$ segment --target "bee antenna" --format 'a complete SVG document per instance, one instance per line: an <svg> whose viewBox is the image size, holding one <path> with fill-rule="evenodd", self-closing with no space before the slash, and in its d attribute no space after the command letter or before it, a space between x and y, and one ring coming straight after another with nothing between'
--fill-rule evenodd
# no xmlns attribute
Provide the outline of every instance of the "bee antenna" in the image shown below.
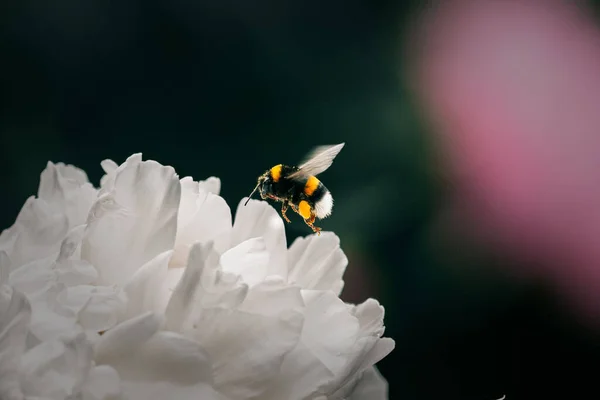
<svg viewBox="0 0 600 400"><path fill-rule="evenodd" d="M261 183L261 180L259 180L257 184L253 190L248 197L248 198L244 205L245 206L247 205L252 196L256 191L259 187Z"/></svg>

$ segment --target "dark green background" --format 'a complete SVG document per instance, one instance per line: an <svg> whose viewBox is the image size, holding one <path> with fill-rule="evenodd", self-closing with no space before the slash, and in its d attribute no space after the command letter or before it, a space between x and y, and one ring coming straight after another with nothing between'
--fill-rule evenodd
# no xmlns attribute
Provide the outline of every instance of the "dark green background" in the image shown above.
<svg viewBox="0 0 600 400"><path fill-rule="evenodd" d="M9 227L26 198L36 192L39 175L48 160L71 163L84 169L96 185L102 173L98 162L108 157L120 163L134 151L174 167L180 175L201 179L214 174L222 179L222 194L232 208L251 190L258 175L273 164L297 162L313 145L347 142L333 167L321 176L337 200L333 216L320 224L339 235L350 259L345 299L360 302L367 296L377 297L386 308L387 335L396 339L397 349L379 365L390 382L390 399L480 399L553 398L564 391L573 397L585 390L597 392L586 397L598 399L598 338L583 333L569 316L562 315L549 294L533 285L519 285L484 267L503 264L501 257L464 246L460 250L430 237L429 226L444 199L444 190L414 96L406 88L402 50L406 28L424 3L356 0L298 1L143 0L38 2L13 0L0 4L1 105L0 120L2 188L0 226ZM289 239L310 233L298 217L287 229Z"/></svg>

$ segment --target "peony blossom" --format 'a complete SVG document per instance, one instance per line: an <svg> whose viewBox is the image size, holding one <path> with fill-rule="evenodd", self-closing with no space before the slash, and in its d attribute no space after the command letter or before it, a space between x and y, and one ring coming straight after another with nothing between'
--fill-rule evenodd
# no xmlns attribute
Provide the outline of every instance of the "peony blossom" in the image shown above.
<svg viewBox="0 0 600 400"><path fill-rule="evenodd" d="M38 195L27 200L14 225L0 234L0 399L84 399L193 399L220 400L387 399L387 384L374 365L394 349L394 340L384 337L384 308L372 298L359 305L347 304L340 299L347 259L334 232L299 238L287 249L284 224L276 210L264 201L250 200L248 207L239 202L234 221L227 203L219 196L220 181L213 177L198 183L188 176L180 180L172 167L145 160L137 153L120 165L108 160L101 163L105 173L97 190L90 184L84 172L70 165L49 163L41 175Z"/></svg>

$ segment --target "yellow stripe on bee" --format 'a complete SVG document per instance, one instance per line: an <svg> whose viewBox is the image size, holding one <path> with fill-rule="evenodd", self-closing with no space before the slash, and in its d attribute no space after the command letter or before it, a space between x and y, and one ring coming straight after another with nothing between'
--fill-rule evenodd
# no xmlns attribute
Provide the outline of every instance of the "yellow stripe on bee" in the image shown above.
<svg viewBox="0 0 600 400"><path fill-rule="evenodd" d="M271 171L270 169L271 176L274 182L278 182L281 176L282 167L282 163L271 168Z"/></svg>
<svg viewBox="0 0 600 400"><path fill-rule="evenodd" d="M311 196L318 187L320 182L315 176L310 176L312 177L309 177L305 185L304 189L304 193L309 196Z"/></svg>
<svg viewBox="0 0 600 400"><path fill-rule="evenodd" d="M298 212L305 220L310 218L312 210L311 207L307 201L303 200L301 200L298 207Z"/></svg>

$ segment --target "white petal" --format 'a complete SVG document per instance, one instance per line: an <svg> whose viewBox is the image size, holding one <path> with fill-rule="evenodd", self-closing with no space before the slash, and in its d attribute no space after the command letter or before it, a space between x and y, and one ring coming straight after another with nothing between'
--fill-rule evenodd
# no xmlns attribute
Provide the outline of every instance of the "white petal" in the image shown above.
<svg viewBox="0 0 600 400"><path fill-rule="evenodd" d="M201 282L202 286L201 296L197 296L199 302L201 297L201 303L202 307L196 307L192 311L189 319L193 319L198 313L202 312L202 308L215 307L236 308L243 302L247 295L248 291L248 285L240 281L238 276L224 272L218 269L212 270L212 272L208 267L204 272Z"/></svg>
<svg viewBox="0 0 600 400"><path fill-rule="evenodd" d="M169 269L168 267L173 251L167 251L160 254L141 267L131 278L124 288L124 290L128 297L127 310L124 316L125 319L150 311L155 312L163 312L168 302L170 296L159 296L164 292L160 289L165 283Z"/></svg>
<svg viewBox="0 0 600 400"><path fill-rule="evenodd" d="M180 206L180 213L189 216L193 215L197 208L196 204L197 196L201 191L211 193L215 195L219 195L220 185L220 180L215 177L211 177L204 181L200 181L198 182L194 181L192 177L185 177L180 180L180 182L182 189L182 196Z"/></svg>
<svg viewBox="0 0 600 400"><path fill-rule="evenodd" d="M163 381L126 381L122 384L128 400L163 400L167 399L188 400L228 400L213 389L210 385L201 382L193 385L187 385Z"/></svg>
<svg viewBox="0 0 600 400"><path fill-rule="evenodd" d="M59 254L55 264L51 267L56 271L56 279L67 286L72 286L82 284L89 284L95 282L98 276L97 270L87 261L79 259L81 242L85 231L85 225L80 225L69 232L67 236L63 241L61 245Z"/></svg>
<svg viewBox="0 0 600 400"><path fill-rule="evenodd" d="M359 370L362 371L373 365L374 365L380 361L390 353L395 347L395 341L390 338L385 337L377 340L374 346L372 346L366 356L361 359Z"/></svg>
<svg viewBox="0 0 600 400"><path fill-rule="evenodd" d="M143 265L161 253L173 248L177 225L177 213L180 197L180 184L172 167L165 167L153 161L140 162L140 155L133 155L115 171L114 184L110 191L103 189L99 199L93 207L88 220L88 226L82 247L82 258L88 261L98 269L101 282L112 284L123 284Z"/></svg>
<svg viewBox="0 0 600 400"><path fill-rule="evenodd" d="M33 295L42 292L46 292L48 288L54 285L56 281L56 274L53 269L53 257L36 260L19 267L9 275L9 283L17 289L29 295Z"/></svg>
<svg viewBox="0 0 600 400"><path fill-rule="evenodd" d="M92 330L97 332L104 331L111 328L117 324L119 317L124 311L126 299L123 293L120 289L113 287L82 285L67 288L60 293L57 299L60 304L77 314L78 322L85 329Z"/></svg>
<svg viewBox="0 0 600 400"><path fill-rule="evenodd" d="M258 313L263 315L274 316L287 311L292 310L304 312L304 301L302 297L300 288L287 285L280 277L272 277L250 288L245 299L238 309L245 311Z"/></svg>
<svg viewBox="0 0 600 400"><path fill-rule="evenodd" d="M364 371L361 377L358 381L348 400L388 400L388 384L384 377L379 372L376 367L371 367Z"/></svg>
<svg viewBox="0 0 600 400"><path fill-rule="evenodd" d="M262 394L276 378L285 355L298 344L303 320L301 313L290 310L275 316L269 316L223 308L204 309L196 324L195 337L208 352L213 360L213 367L216 389L233 399L261 398Z"/></svg>
<svg viewBox="0 0 600 400"><path fill-rule="evenodd" d="M323 366L309 347L301 342L285 358L280 370L279 377L268 389L268 393L262 397L266 400L276 400L284 398L303 399L313 398L320 385L333 379L334 374Z"/></svg>
<svg viewBox="0 0 600 400"><path fill-rule="evenodd" d="M33 296L29 296L29 299L32 304L32 318L30 326L30 331L33 337L39 342L53 340L65 334L81 332L81 328L77 323L77 316L74 312L60 304L57 300L58 294L64 290L64 285L58 284L49 288L46 292Z"/></svg>
<svg viewBox="0 0 600 400"><path fill-rule="evenodd" d="M101 188L100 193L106 193L111 192L114 188L116 176L120 166L112 160L108 159L104 159L100 164L102 168L105 172L105 175L101 179ZM135 153L128 158L125 163L136 164L141 163L142 159L142 153Z"/></svg>
<svg viewBox="0 0 600 400"><path fill-rule="evenodd" d="M22 398L21 390L19 380L19 371L20 359L25 349L28 325L31 317L31 307L24 294L12 289L7 285L0 285L0 398L9 400Z"/></svg>
<svg viewBox="0 0 600 400"><path fill-rule="evenodd" d="M66 237L61 244L61 245L57 261L63 261L71 258L78 259L80 258L81 247L81 243L83 239L85 232L86 225L79 225L79 226L72 228L68 233Z"/></svg>
<svg viewBox="0 0 600 400"><path fill-rule="evenodd" d="M10 229L4 231L0 237L0 250L5 250L10 259L12 268L16 268L29 262L47 257L56 257L60 248L61 243L69 229L68 219L64 214L55 212L45 201L32 197L28 198L19 214L15 223Z"/></svg>
<svg viewBox="0 0 600 400"><path fill-rule="evenodd" d="M146 313L121 323L103 334L96 344L95 353L95 359L98 364L109 364L114 360L118 360L129 353L133 353L137 352L139 347L157 333L164 319L159 315L152 313Z"/></svg>
<svg viewBox="0 0 600 400"><path fill-rule="evenodd" d="M191 302L196 306L189 308L190 312L182 329L183 332L190 328L189 322L194 318L196 314L201 313L203 308L221 306L221 307L232 308L239 306L246 296L248 286L239 280L237 276L221 271L218 264L214 261L214 256L218 257L218 253L212 252L213 256L211 262L204 262L201 257L196 256L191 258L189 263L192 269L200 267L199 262L203 264L198 288L193 288L194 293L194 298ZM162 283L156 295L156 299L161 299L161 303L159 308L161 312L166 312L167 303L162 304L162 299L169 301L180 283L183 285L182 279L187 268L169 268L165 279ZM172 312L178 313L181 309L177 305Z"/></svg>
<svg viewBox="0 0 600 400"><path fill-rule="evenodd" d="M33 262L25 265L12 272L9 277L9 283L16 288L26 294L33 307L32 319L30 328L31 332L36 339L41 341L53 339L65 332L76 332L80 330L76 325L77 318L75 313L59 304L56 299L59 293L64 290L65 285L57 281L57 274L52 269L53 262L48 259Z"/></svg>
<svg viewBox="0 0 600 400"><path fill-rule="evenodd" d="M109 159L104 159L100 164L105 173L101 178L100 182L101 188L105 188L108 185L113 183L116 169L118 168L118 164L113 161ZM141 161L141 154L140 159Z"/></svg>
<svg viewBox="0 0 600 400"><path fill-rule="evenodd" d="M100 162L102 169L106 172L104 173L108 174L114 171L118 168L118 164L112 160L108 159L106 159Z"/></svg>
<svg viewBox="0 0 600 400"><path fill-rule="evenodd" d="M160 303L156 305L159 307L159 312L164 313L167 305L178 284L183 276L186 268L169 268L164 279L161 283L156 294L156 298Z"/></svg>
<svg viewBox="0 0 600 400"><path fill-rule="evenodd" d="M92 356L93 352L83 333L59 340L45 342L30 350L25 354L22 360L22 369L23 379L22 383L23 391L27 397L34 396L42 396L52 399L63 399L79 394L92 367Z"/></svg>
<svg viewBox="0 0 600 400"><path fill-rule="evenodd" d="M304 314L305 318L300 344L291 352L287 355L281 368L281 378L274 384L269 393L268 399L276 399L284 397L303 399L313 394L321 387L331 381L339 374L344 372L356 342L359 331L359 325L357 319L351 315L344 303L331 291L302 291L306 306Z"/></svg>
<svg viewBox="0 0 600 400"><path fill-rule="evenodd" d="M212 176L203 181L199 181L199 188L204 190L215 194L218 195L220 194L221 182L219 178Z"/></svg>
<svg viewBox="0 0 600 400"><path fill-rule="evenodd" d="M393 339L389 338L382 338L384 330L383 322L384 316L384 309L375 299L369 299L361 304L352 308L351 313L356 316L360 325L361 337L355 345L353 360L346 369L349 375L355 375L360 373L378 362L390 353L395 348L395 343Z"/></svg>
<svg viewBox="0 0 600 400"><path fill-rule="evenodd" d="M240 276L223 271L218 263L219 255L212 247L212 242L205 244L197 243L191 250L189 261L183 275L172 294L166 312L168 329L175 329L187 332L191 327L192 322L206 307L226 307L231 308L239 306L247 295L248 285L241 281ZM169 269L169 271L176 271L181 269Z"/></svg>
<svg viewBox="0 0 600 400"><path fill-rule="evenodd" d="M60 171L60 173L63 178L76 183L81 184L89 183L88 177L85 171L72 165L61 163L63 162L59 162L55 164L56 168Z"/></svg>
<svg viewBox="0 0 600 400"><path fill-rule="evenodd" d="M212 369L208 356L197 343L173 332L160 331L141 346L135 354L129 354L129 359L123 362L132 367L125 369L120 365L117 369L123 379L163 380L191 385L202 382L210 384L212 380Z"/></svg>
<svg viewBox="0 0 600 400"><path fill-rule="evenodd" d="M178 227L175 248L175 252L172 262L172 266L185 266L190 249L193 244L198 242L205 243L209 241L213 241L216 249L221 252L227 248L232 227L231 211L224 199L199 187L191 178L183 178L181 182L181 200L178 217Z"/></svg>
<svg viewBox="0 0 600 400"><path fill-rule="evenodd" d="M347 359L348 351L355 343L359 330L358 320L350 314L342 301L330 291L303 291L303 297L306 305L305 318L305 323L302 335L302 342L307 345L318 359L329 370L336 373L342 369Z"/></svg>
<svg viewBox="0 0 600 400"><path fill-rule="evenodd" d="M105 172L107 174L111 173L117 169L118 168L118 164L112 160L108 159L106 159L100 162L102 168Z"/></svg>
<svg viewBox="0 0 600 400"><path fill-rule="evenodd" d="M335 378L320 388L320 392L329 393L329 397L333 399L343 399L347 398L354 388L364 371L374 365L390 353L394 349L395 345L394 341L389 338L383 338L379 339L372 337L363 337L357 341L354 347L354 355L351 361L347 363L345 370Z"/></svg>
<svg viewBox="0 0 600 400"><path fill-rule="evenodd" d="M119 375L115 369L109 366L103 365L92 368L82 388L83 395L82 400L112 400L118 398L121 392Z"/></svg>
<svg viewBox="0 0 600 400"><path fill-rule="evenodd" d="M7 284L8 284L10 271L11 271L11 264L10 259L5 251L0 251L0 285Z"/></svg>
<svg viewBox="0 0 600 400"><path fill-rule="evenodd" d="M96 269L88 262L84 260L67 260L56 264L55 269L58 281L65 284L66 286L87 285L95 282L98 276Z"/></svg>
<svg viewBox="0 0 600 400"><path fill-rule="evenodd" d="M67 217L70 228L84 223L91 207L97 196L97 191L88 181L87 176L85 172L72 166L61 163L55 164L48 162L46 169L42 172L38 192L38 198L45 201L57 212L64 213Z"/></svg>
<svg viewBox="0 0 600 400"><path fill-rule="evenodd" d="M395 342L389 338L380 338L384 330L383 324L384 310L376 300L369 299L363 303L349 308L350 313L356 317L360 325L360 336L349 353L348 361L343 370L336 375L336 377L324 385L320 389L321 392L328 393L335 399L345 399L353 389L363 372L374 365L390 353L395 348Z"/></svg>
<svg viewBox="0 0 600 400"><path fill-rule="evenodd" d="M360 328L364 335L369 335L379 337L383 336L384 330L383 320L384 318L384 309L377 300L370 298L364 302L356 306L352 307L351 312L358 320L360 325Z"/></svg>
<svg viewBox="0 0 600 400"><path fill-rule="evenodd" d="M97 272L88 262L70 259L76 252L80 240L83 233L83 226L71 230L61 244L59 253L44 257L38 259L15 268L10 275L10 283L27 294L30 295L45 291L50 286L57 282L62 282L69 286L94 282L97 276Z"/></svg>
<svg viewBox="0 0 600 400"><path fill-rule="evenodd" d="M199 243L193 246L190 255L188 265L185 269L182 277L176 287L165 310L166 324L167 329L178 331L184 328L184 322L192 310L193 303L199 303L199 299L196 298L200 285L203 272L207 265L211 264L215 264L214 255L211 257L213 250L212 242L205 244Z"/></svg>
<svg viewBox="0 0 600 400"><path fill-rule="evenodd" d="M185 177L180 180L181 190L181 196L179 208L178 213L178 229L181 229L180 223L186 221L194 215L198 209L197 205L197 201L199 190L198 182L194 181L192 177Z"/></svg>
<svg viewBox="0 0 600 400"><path fill-rule="evenodd" d="M340 248L340 242L338 236L331 232L321 232L320 236L314 234L304 238L300 237L296 239L290 247L288 254L289 271L288 282L300 285L303 289L326 290L331 290L338 295L340 294L344 284L342 278L348 263L348 259Z"/></svg>
<svg viewBox="0 0 600 400"><path fill-rule="evenodd" d="M242 199L237 208L230 246L233 247L249 239L259 237L263 238L270 256L268 271L268 275L278 275L287 280L287 245L283 221L275 209L266 202L251 199L246 207L244 204L247 199Z"/></svg>
<svg viewBox="0 0 600 400"><path fill-rule="evenodd" d="M96 359L98 363L110 365L116 369L122 381L122 387L127 398L133 400L175 398L218 399L212 388L212 371L210 362L206 354L197 343L172 332L157 332L161 319L151 314L147 314L134 320L125 322L105 334L98 344L96 350Z"/></svg>
<svg viewBox="0 0 600 400"><path fill-rule="evenodd" d="M77 323L76 316L65 316L54 312L46 308L36 306L32 313L32 320L30 330L33 337L33 343L37 343L55 339L65 334L77 332L82 332L82 328Z"/></svg>
<svg viewBox="0 0 600 400"><path fill-rule="evenodd" d="M20 234L22 227L15 223L9 228L3 230L0 234L0 251L4 252L8 256L13 250L13 248Z"/></svg>
<svg viewBox="0 0 600 400"><path fill-rule="evenodd" d="M28 295L33 295L46 291L57 282L63 283L68 286L91 283L95 281L98 274L94 267L87 262L70 258L76 251L83 229L75 228L70 232L61 245L58 257L54 254L43 258L38 259L16 268L10 275L9 280L11 284Z"/></svg>
<svg viewBox="0 0 600 400"><path fill-rule="evenodd" d="M242 280L249 285L254 285L264 280L268 273L269 263L270 257L266 247L266 243L262 237L257 237L245 241L223 253L220 259L220 263L223 271L241 276Z"/></svg>

